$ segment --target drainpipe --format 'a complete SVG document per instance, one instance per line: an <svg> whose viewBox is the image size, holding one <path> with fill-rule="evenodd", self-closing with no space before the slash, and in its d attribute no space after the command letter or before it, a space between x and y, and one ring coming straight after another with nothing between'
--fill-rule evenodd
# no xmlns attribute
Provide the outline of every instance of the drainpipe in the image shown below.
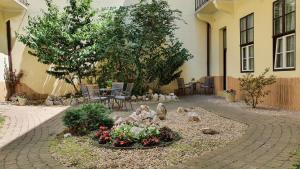
<svg viewBox="0 0 300 169"><path fill-rule="evenodd" d="M210 74L210 49L211 43L210 45L211 37L211 27L209 23L207 23L207 75L209 78Z"/></svg>
<svg viewBox="0 0 300 169"><path fill-rule="evenodd" d="M12 50L11 35L11 26L10 21L8 21L6 22L7 34L7 40L8 56L8 60L9 64L8 62L9 67L9 71L11 72L13 71L12 64Z"/></svg>

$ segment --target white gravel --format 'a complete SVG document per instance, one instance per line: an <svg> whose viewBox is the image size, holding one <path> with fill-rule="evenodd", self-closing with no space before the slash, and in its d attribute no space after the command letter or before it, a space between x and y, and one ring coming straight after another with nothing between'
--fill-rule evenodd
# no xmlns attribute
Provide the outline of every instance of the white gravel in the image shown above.
<svg viewBox="0 0 300 169"><path fill-rule="evenodd" d="M167 120L162 122L160 126L168 126L173 130L179 132L182 137L181 140L168 147L162 148L158 148L147 150L114 150L96 147L91 144L89 138L85 137L79 138L73 137L62 140L54 140L51 145L51 150L54 158L58 160L66 166L76 166L73 168L114 168L121 169L125 168L140 169L158 169L176 165L185 162L187 159L199 157L204 153L224 146L228 143L238 139L245 133L247 126L243 124L227 119L220 117L201 108L196 108L192 111L198 112L201 122L189 122L188 119L187 113L180 114L173 112L168 113ZM215 129L221 133L217 135L204 135L200 130L204 128L208 128Z"/></svg>

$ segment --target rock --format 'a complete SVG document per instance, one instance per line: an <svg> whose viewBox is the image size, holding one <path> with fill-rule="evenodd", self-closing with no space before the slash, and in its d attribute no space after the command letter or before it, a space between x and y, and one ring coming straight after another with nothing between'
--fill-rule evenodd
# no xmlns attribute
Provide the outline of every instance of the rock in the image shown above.
<svg viewBox="0 0 300 169"><path fill-rule="evenodd" d="M124 119L121 117L119 117L115 120L114 125L114 126L118 126L124 123Z"/></svg>
<svg viewBox="0 0 300 169"><path fill-rule="evenodd" d="M155 93L152 98L153 101L158 101L159 99L159 97L157 93Z"/></svg>
<svg viewBox="0 0 300 169"><path fill-rule="evenodd" d="M171 95L171 100L174 101L178 99L176 95Z"/></svg>
<svg viewBox="0 0 300 169"><path fill-rule="evenodd" d="M77 99L73 98L70 105L74 106L77 105L78 105L78 103Z"/></svg>
<svg viewBox="0 0 300 169"><path fill-rule="evenodd" d="M19 101L17 100L19 99L15 96L11 96L13 97L10 97L10 101L15 102Z"/></svg>
<svg viewBox="0 0 300 169"><path fill-rule="evenodd" d="M72 137L72 134L70 133L66 133L65 135L64 133L64 138Z"/></svg>
<svg viewBox="0 0 300 169"><path fill-rule="evenodd" d="M189 112L188 115L188 120L192 122L199 122L200 120L198 113L194 112Z"/></svg>
<svg viewBox="0 0 300 169"><path fill-rule="evenodd" d="M85 98L84 97L80 97L77 99L78 103L84 103L85 102Z"/></svg>
<svg viewBox="0 0 300 169"><path fill-rule="evenodd" d="M141 111L144 111L149 112L150 111L150 107L146 105L141 105L140 108Z"/></svg>
<svg viewBox="0 0 300 169"><path fill-rule="evenodd" d="M136 101L137 97L133 95L131 98L132 101Z"/></svg>
<svg viewBox="0 0 300 169"><path fill-rule="evenodd" d="M156 114L160 120L165 120L166 119L167 111L167 110L164 104L160 103L159 103L157 107L157 111Z"/></svg>
<svg viewBox="0 0 300 169"><path fill-rule="evenodd" d="M177 109L177 113L182 114L185 112L183 107L178 107Z"/></svg>
<svg viewBox="0 0 300 169"><path fill-rule="evenodd" d="M166 100L166 96L164 95L160 95L159 97L159 101L162 102L164 102Z"/></svg>
<svg viewBox="0 0 300 169"><path fill-rule="evenodd" d="M57 105L63 105L63 101L61 100L56 100L52 102L54 103L52 104Z"/></svg>
<svg viewBox="0 0 300 169"><path fill-rule="evenodd" d="M138 137L140 134L144 129L145 128L137 127L132 127L130 131L133 135L135 138L139 138Z"/></svg>
<svg viewBox="0 0 300 169"><path fill-rule="evenodd" d="M145 101L146 101L147 97L144 95L143 97L142 95L142 100Z"/></svg>
<svg viewBox="0 0 300 169"><path fill-rule="evenodd" d="M54 105L53 101L47 99L45 102L45 105L48 106L53 106Z"/></svg>
<svg viewBox="0 0 300 169"><path fill-rule="evenodd" d="M53 101L55 100L55 97L50 95L49 95L46 100Z"/></svg>
<svg viewBox="0 0 300 169"><path fill-rule="evenodd" d="M175 93L171 93L168 95L172 96L175 96Z"/></svg>
<svg viewBox="0 0 300 169"><path fill-rule="evenodd" d="M208 128L204 128L203 130L202 128L202 133L205 134L210 135L214 135L219 134L219 132L215 130Z"/></svg>
<svg viewBox="0 0 300 169"><path fill-rule="evenodd" d="M165 95L166 101L171 101L172 100L172 96L168 96L170 95L166 96Z"/></svg>
<svg viewBox="0 0 300 169"><path fill-rule="evenodd" d="M138 96L137 99L139 100L143 100L143 96Z"/></svg>
<svg viewBox="0 0 300 169"><path fill-rule="evenodd" d="M71 105L72 99L70 98L63 100L63 105L67 106L70 105Z"/></svg>

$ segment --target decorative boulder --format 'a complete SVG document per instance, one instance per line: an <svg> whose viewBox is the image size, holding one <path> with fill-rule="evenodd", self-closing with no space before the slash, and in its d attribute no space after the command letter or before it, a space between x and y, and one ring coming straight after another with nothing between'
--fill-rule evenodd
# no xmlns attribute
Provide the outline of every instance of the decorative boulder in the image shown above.
<svg viewBox="0 0 300 169"><path fill-rule="evenodd" d="M183 107L178 107L177 109L177 113L182 114L185 112Z"/></svg>
<svg viewBox="0 0 300 169"><path fill-rule="evenodd" d="M137 99L137 97L133 95L131 98L132 101L136 101Z"/></svg>
<svg viewBox="0 0 300 169"><path fill-rule="evenodd" d="M158 101L159 99L159 97L157 93L155 93L152 98L153 101Z"/></svg>
<svg viewBox="0 0 300 169"><path fill-rule="evenodd" d="M219 132L215 130L208 128L204 128L203 130L202 128L202 133L205 134L210 135L214 135L219 134Z"/></svg>
<svg viewBox="0 0 300 169"><path fill-rule="evenodd" d="M72 101L72 99L70 98L63 100L63 105L64 105L66 106L71 105Z"/></svg>
<svg viewBox="0 0 300 169"><path fill-rule="evenodd" d="M157 112L156 113L159 119L161 120L165 120L166 119L167 111L167 110L164 104L160 103L159 103L157 107Z"/></svg>
<svg viewBox="0 0 300 169"><path fill-rule="evenodd" d="M142 95L142 100L145 101L146 101L147 97L144 95L143 97Z"/></svg>
<svg viewBox="0 0 300 169"><path fill-rule="evenodd" d="M48 106L53 106L54 105L53 101L47 99L45 102L45 105Z"/></svg>
<svg viewBox="0 0 300 169"><path fill-rule="evenodd" d="M200 120L198 113L194 112L189 112L188 115L188 120L192 122L199 122Z"/></svg>
<svg viewBox="0 0 300 169"><path fill-rule="evenodd" d="M166 98L166 101L171 101L172 100L172 96L168 95L164 98Z"/></svg>
<svg viewBox="0 0 300 169"><path fill-rule="evenodd" d="M138 96L137 99L139 100L143 100L143 96Z"/></svg>
<svg viewBox="0 0 300 169"><path fill-rule="evenodd" d="M166 99L165 95L160 95L159 97L159 101L162 102L164 102Z"/></svg>
<svg viewBox="0 0 300 169"><path fill-rule="evenodd" d="M137 127L132 127L130 131L133 135L135 138L139 138L138 137L140 134L144 129L145 128Z"/></svg>

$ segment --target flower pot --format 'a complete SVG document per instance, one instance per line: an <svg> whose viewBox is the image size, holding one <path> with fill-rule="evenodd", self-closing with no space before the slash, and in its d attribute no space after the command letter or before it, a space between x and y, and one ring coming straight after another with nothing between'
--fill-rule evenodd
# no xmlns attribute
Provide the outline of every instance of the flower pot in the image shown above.
<svg viewBox="0 0 300 169"><path fill-rule="evenodd" d="M25 106L27 102L27 99L25 98L18 98L18 102L20 106Z"/></svg>
<svg viewBox="0 0 300 169"><path fill-rule="evenodd" d="M225 93L225 95L226 101L231 102L235 102L236 101L235 96L236 98L236 94L232 93Z"/></svg>

